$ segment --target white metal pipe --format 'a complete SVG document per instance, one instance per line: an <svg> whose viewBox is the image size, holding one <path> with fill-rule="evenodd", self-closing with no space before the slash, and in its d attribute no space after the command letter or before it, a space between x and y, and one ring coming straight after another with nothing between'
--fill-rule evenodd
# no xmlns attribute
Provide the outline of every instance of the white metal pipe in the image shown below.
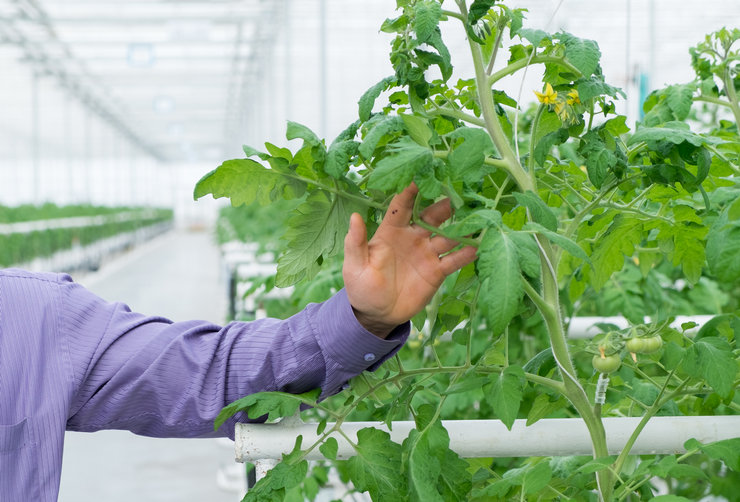
<svg viewBox="0 0 740 502"><path fill-rule="evenodd" d="M616 325L620 329L624 329L630 326L629 321L622 316L600 317L590 317L584 316L570 319L567 335L570 338L592 338L602 332L596 325L597 323L612 324ZM676 316L674 321L670 324L672 328L680 330L683 323L689 322L693 322L698 325L691 330L687 330L690 332L698 329L711 319L714 315L701 315L683 316ZM649 323L651 318L647 317L644 322Z"/></svg>
<svg viewBox="0 0 740 502"><path fill-rule="evenodd" d="M464 458L489 457L592 455L592 445L585 423L580 418L566 419L543 419L526 428L526 419L516 420L510 432L500 420L474 420L442 421L450 436L450 448ZM630 451L635 454L661 454L686 452L683 444L692 437L704 443L740 437L740 416L678 416L674 417L652 417ZM292 451L297 435L303 436L303 445L308 446L317 440L316 423L295 423L289 424L236 424L235 436L236 460L240 462L282 458L283 454ZM641 419L640 417L615 417L603 419L609 453L616 454L622 450ZM411 421L393 422L391 432L384 424L376 422L345 422L341 428L355 443L358 429L373 427L389 432L393 441L401 443L415 426ZM353 448L340 434L334 433L338 446L337 458L346 459L355 454ZM318 460L323 458L317 448L305 457L310 460ZM330 430L333 424L329 423L325 430Z"/></svg>

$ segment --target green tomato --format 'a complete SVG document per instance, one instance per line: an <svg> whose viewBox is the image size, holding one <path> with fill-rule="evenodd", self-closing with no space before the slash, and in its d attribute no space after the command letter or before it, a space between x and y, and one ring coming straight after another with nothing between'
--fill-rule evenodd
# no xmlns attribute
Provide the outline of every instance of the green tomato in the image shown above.
<svg viewBox="0 0 740 502"><path fill-rule="evenodd" d="M656 335L644 339L644 345L643 353L649 354L659 351L663 344L663 341L661 337Z"/></svg>
<svg viewBox="0 0 740 502"><path fill-rule="evenodd" d="M609 355L602 358L599 354L592 357L592 364L595 370L605 374L611 373L615 371L620 367L621 363L621 358L618 354Z"/></svg>
<svg viewBox="0 0 740 502"><path fill-rule="evenodd" d="M626 347L629 352L634 353L642 353L645 348L645 339L636 337L632 337L626 341Z"/></svg>

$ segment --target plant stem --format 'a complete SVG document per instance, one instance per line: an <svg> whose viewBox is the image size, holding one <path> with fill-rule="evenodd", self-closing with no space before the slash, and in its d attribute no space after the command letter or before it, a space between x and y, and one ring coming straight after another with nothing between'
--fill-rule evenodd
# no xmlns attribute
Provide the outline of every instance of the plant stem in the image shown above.
<svg viewBox="0 0 740 502"><path fill-rule="evenodd" d="M462 111L446 107L437 107L437 108L428 110L427 113L434 116L449 116L462 121L481 127L485 127L486 125L485 121L473 115L468 114Z"/></svg>

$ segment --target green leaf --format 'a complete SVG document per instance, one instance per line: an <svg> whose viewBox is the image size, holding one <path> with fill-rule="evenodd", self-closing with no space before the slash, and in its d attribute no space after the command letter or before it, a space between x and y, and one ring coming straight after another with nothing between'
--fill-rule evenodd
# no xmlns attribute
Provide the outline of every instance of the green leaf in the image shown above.
<svg viewBox="0 0 740 502"><path fill-rule="evenodd" d="M636 246L642 239L644 225L641 220L620 214L617 214L606 232L599 240L591 256L591 260L594 266L593 283L597 290L603 286L613 273L622 269L624 265L624 257L633 255Z"/></svg>
<svg viewBox="0 0 740 502"><path fill-rule="evenodd" d="M620 89L612 86L603 81L603 78L599 76L594 75L585 79L580 79L576 81L576 88L581 102L586 103L591 99L598 96L605 95L610 96L615 98L619 95L625 96L624 92Z"/></svg>
<svg viewBox="0 0 740 502"><path fill-rule="evenodd" d="M600 188L607 176L610 170L617 165L618 159L614 151L606 146L596 130L592 130L582 136L578 152L585 158L585 163L587 168L589 179L595 187Z"/></svg>
<svg viewBox="0 0 740 502"><path fill-rule="evenodd" d="M692 502L691 499L686 498L681 496L673 495L661 495L650 499L650 502Z"/></svg>
<svg viewBox="0 0 740 502"><path fill-rule="evenodd" d="M396 85L397 81L396 76L389 76L374 85L363 94L358 102L359 112L359 117L362 122L367 121L370 117L375 102L382 92Z"/></svg>
<svg viewBox="0 0 740 502"><path fill-rule="evenodd" d="M565 55L567 60L581 72L582 76L587 78L594 74L599 66L599 62L601 54L597 43L593 40L581 39L567 33L559 33L558 37L565 47Z"/></svg>
<svg viewBox="0 0 740 502"><path fill-rule="evenodd" d="M562 409L568 403L561 397L553 401L550 400L550 396L547 394L539 394L533 402L527 417L526 427L529 426L557 411Z"/></svg>
<svg viewBox="0 0 740 502"><path fill-rule="evenodd" d="M427 147L429 146L429 142L432 137L432 131L427 120L417 116L409 114L401 114L401 115L405 128L413 140L422 146Z"/></svg>
<svg viewBox="0 0 740 502"><path fill-rule="evenodd" d="M250 159L237 159L225 161L221 166L205 175L196 185L193 196L196 200L207 194L212 194L214 198L227 197L231 199L232 205L250 204L256 201L263 205L281 198L293 198L305 191L306 183L276 169L269 169Z"/></svg>
<svg viewBox="0 0 740 502"><path fill-rule="evenodd" d="M560 247L573 256L583 260L588 263L592 262L584 250L573 241L563 235L553 232L539 224L531 222L529 222L524 225L523 230L533 230L545 236L549 240Z"/></svg>
<svg viewBox="0 0 740 502"><path fill-rule="evenodd" d="M391 441L389 433L370 427L358 430L357 455L348 460L340 463L346 468L346 472L356 488L361 491L368 491L373 500L405 500L405 493L406 479L402 476L401 459L401 446Z"/></svg>
<svg viewBox="0 0 740 502"><path fill-rule="evenodd" d="M317 146L321 144L321 141L314 132L307 127L296 122L288 121L286 136L287 140L302 139L308 144L312 146Z"/></svg>
<svg viewBox="0 0 740 502"><path fill-rule="evenodd" d="M687 351L682 367L689 375L703 379L722 397L726 397L732 392L738 371L738 364L733 356L731 347L726 339L715 337L706 337L697 341Z"/></svg>
<svg viewBox="0 0 740 502"><path fill-rule="evenodd" d="M524 477L523 486L525 494L530 495L534 494L540 491L549 483L552 478L552 471L548 462L543 461L535 465L529 470L526 473Z"/></svg>
<svg viewBox="0 0 740 502"><path fill-rule="evenodd" d="M256 149L252 147L247 145L243 145L243 150L247 157L249 157L256 156L262 160L267 160L271 156L267 154L257 150Z"/></svg>
<svg viewBox="0 0 740 502"><path fill-rule="evenodd" d="M348 170L351 159L358 151L359 143L351 140L346 140L332 144L327 153L326 163L324 169L326 173L336 179L341 179Z"/></svg>
<svg viewBox="0 0 740 502"><path fill-rule="evenodd" d="M562 128L554 132L545 135L536 145L533 152L534 161L539 165L543 165L549 153L553 146L561 144L567 141L569 137L568 129Z"/></svg>
<svg viewBox="0 0 740 502"><path fill-rule="evenodd" d="M460 144L456 145L453 151L448 155L448 161L452 169L454 180L461 180L468 183L480 181L481 177L487 172L491 170L483 163L486 156L493 154L494 150L493 143L489 135L482 129L466 127L461 127L444 136L453 141L463 138L463 140Z"/></svg>
<svg viewBox="0 0 740 502"><path fill-rule="evenodd" d="M683 85L671 85L666 90L666 102L675 115L677 120L684 120L688 117L693 101L694 84L685 84Z"/></svg>
<svg viewBox="0 0 740 502"><path fill-rule="evenodd" d="M338 253L343 247L343 240L348 229L350 216L354 212L362 212L365 208L357 202L340 196L333 196L330 200L324 193L314 192L300 205L294 211L294 215L287 221L288 227L283 238L289 241L285 250L279 258L275 284L279 287L285 287L313 277L318 270L320 262Z"/></svg>
<svg viewBox="0 0 740 502"><path fill-rule="evenodd" d="M445 227L445 233L453 237L465 237L478 232L484 229L492 227L498 227L502 225L502 218L500 213L493 209L482 209L470 214L463 219Z"/></svg>
<svg viewBox="0 0 740 502"><path fill-rule="evenodd" d="M284 455L282 461L276 466L267 472L264 478L258 481L256 485L251 488L243 500L245 502L283 502L285 499L286 491L298 486L306 477L308 470L308 462L305 460L297 460L302 453L301 448L302 436L298 436L293 450L290 454Z"/></svg>
<svg viewBox="0 0 740 502"><path fill-rule="evenodd" d="M414 14L414 28L417 38L420 43L428 42L432 36L437 30L438 24L442 16L442 11L441 6L436 0L423 0L415 3Z"/></svg>
<svg viewBox="0 0 740 502"><path fill-rule="evenodd" d="M740 216L734 213L740 211L740 198L725 208L712 226L707 237L706 250L706 256L709 267L713 274L722 282L729 284L740 281Z"/></svg>
<svg viewBox="0 0 740 502"><path fill-rule="evenodd" d="M517 254L521 270L528 276L532 278L539 278L541 271L541 263L539 253L539 249L532 235L524 232L513 232L509 234L512 240L515 244L517 248Z"/></svg>
<svg viewBox="0 0 740 502"><path fill-rule="evenodd" d="M513 194L519 205L525 206L529 210L533 220L553 232L557 231L558 221L556 216L548 205L537 195L530 190L525 192L514 192Z"/></svg>
<svg viewBox="0 0 740 502"><path fill-rule="evenodd" d="M707 143L707 140L701 136L691 131L688 124L681 122L674 121L668 122L661 127L640 127L628 141L628 146L642 141L649 142L660 142L664 141L678 145L684 142L687 142L695 146L701 146Z"/></svg>
<svg viewBox="0 0 740 502"><path fill-rule="evenodd" d="M300 404L304 403L311 404L316 402L320 393L320 389L315 389L299 395L280 392L260 392L245 397L231 403L222 409L215 420L214 430L216 430L235 414L241 411L247 411L249 418L258 418L264 415L268 415L268 420L273 420L280 417L286 417L294 415L299 409Z"/></svg>
<svg viewBox="0 0 740 502"><path fill-rule="evenodd" d="M319 450L325 458L332 460L336 460L337 453L338 449L338 444L336 439L332 437L328 437L319 447Z"/></svg>
<svg viewBox="0 0 740 502"><path fill-rule="evenodd" d="M726 466L736 472L740 472L740 438L732 438L710 443L702 444L695 439L689 439L683 446L688 450L699 449L710 457L724 462Z"/></svg>
<svg viewBox="0 0 740 502"><path fill-rule="evenodd" d="M506 367L491 388L490 402L496 415L510 431L516 417L523 397L524 383L524 372L520 366L511 365Z"/></svg>
<svg viewBox="0 0 740 502"><path fill-rule="evenodd" d="M522 40L526 40L530 42L534 47L538 47L543 39L551 40L551 35L546 32L542 30L536 29L521 29L516 33Z"/></svg>
<svg viewBox="0 0 740 502"><path fill-rule="evenodd" d="M402 119L397 116L385 116L375 124L368 132L359 148L359 152L364 158L369 159L372 157L374 151L384 136L404 130L404 124Z"/></svg>
<svg viewBox="0 0 740 502"><path fill-rule="evenodd" d="M507 235L497 229L491 228L485 235L478 250L478 264L479 272L482 282L479 298L479 302L486 315L491 331L495 334L501 333L517 312L520 301L524 293L515 242Z"/></svg>
<svg viewBox="0 0 740 502"><path fill-rule="evenodd" d="M474 0L469 9L468 14L468 22L471 24L475 24L480 19L488 13L491 8L494 4L496 0Z"/></svg>
<svg viewBox="0 0 740 502"><path fill-rule="evenodd" d="M379 161L371 175L368 184L369 188L399 192L409 185L417 172L430 168L434 159L432 150L421 146L414 142L411 138L403 137L393 144L389 146L390 154Z"/></svg>

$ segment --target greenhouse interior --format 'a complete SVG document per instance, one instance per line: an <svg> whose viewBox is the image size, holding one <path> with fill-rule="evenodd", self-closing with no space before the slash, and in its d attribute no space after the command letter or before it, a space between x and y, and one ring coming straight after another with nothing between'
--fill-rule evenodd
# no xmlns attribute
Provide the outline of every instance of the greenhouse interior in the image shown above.
<svg viewBox="0 0 740 502"><path fill-rule="evenodd" d="M0 394L0 502L453 501L737 501L740 481L740 3L735 0L680 1L480 0L0 0Z"/></svg>

